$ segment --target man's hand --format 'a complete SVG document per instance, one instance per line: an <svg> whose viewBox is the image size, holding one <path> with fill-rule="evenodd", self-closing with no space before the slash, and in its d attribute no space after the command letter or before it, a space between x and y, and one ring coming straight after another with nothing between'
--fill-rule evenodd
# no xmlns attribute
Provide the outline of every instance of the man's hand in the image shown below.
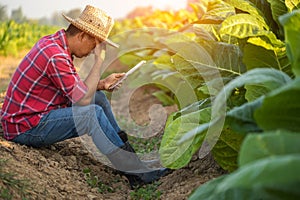
<svg viewBox="0 0 300 200"><path fill-rule="evenodd" d="M122 83L121 83L113 89L109 89L111 85L113 85L115 83L125 75L125 73L114 73L110 75L104 79L99 81L98 84L97 88L100 90L104 90L111 91L115 89L119 89L121 87Z"/></svg>
<svg viewBox="0 0 300 200"><path fill-rule="evenodd" d="M98 39L94 39L96 40L96 46L93 51L93 52L95 56L95 62L101 61L100 62L102 63L105 57L106 45L106 44L107 43L103 42L100 43Z"/></svg>

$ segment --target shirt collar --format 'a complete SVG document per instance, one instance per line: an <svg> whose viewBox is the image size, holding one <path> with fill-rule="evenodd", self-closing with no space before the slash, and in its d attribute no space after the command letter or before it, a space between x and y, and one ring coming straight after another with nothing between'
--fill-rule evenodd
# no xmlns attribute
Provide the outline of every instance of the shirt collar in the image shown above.
<svg viewBox="0 0 300 200"><path fill-rule="evenodd" d="M65 30L63 29L61 29L58 33L60 37L59 36L61 43L62 46L72 59L73 61L73 57L71 55L67 39Z"/></svg>

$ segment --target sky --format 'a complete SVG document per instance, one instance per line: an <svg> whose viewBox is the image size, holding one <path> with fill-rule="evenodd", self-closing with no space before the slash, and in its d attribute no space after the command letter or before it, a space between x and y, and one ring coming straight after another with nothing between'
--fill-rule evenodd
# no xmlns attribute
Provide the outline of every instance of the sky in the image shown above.
<svg viewBox="0 0 300 200"><path fill-rule="evenodd" d="M45 17L51 17L54 12L65 12L69 11L73 9L79 8L83 10L86 5L91 5L100 8L106 12L114 18L120 18L126 16L126 14L138 6L147 6L151 5L153 8L162 9L170 8L176 10L186 7L186 0L1 0L0 4L6 6L8 15L10 15L12 10L21 7L24 15L28 18L35 19Z"/></svg>

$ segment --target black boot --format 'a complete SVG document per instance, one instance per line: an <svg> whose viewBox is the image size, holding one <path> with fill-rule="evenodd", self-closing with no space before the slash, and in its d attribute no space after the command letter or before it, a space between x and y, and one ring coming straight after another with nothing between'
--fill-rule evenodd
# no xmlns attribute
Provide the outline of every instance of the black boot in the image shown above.
<svg viewBox="0 0 300 200"><path fill-rule="evenodd" d="M128 136L126 132L121 130L122 131L118 132L118 134L121 139L124 143L128 141Z"/></svg>
<svg viewBox="0 0 300 200"><path fill-rule="evenodd" d="M119 136L123 142L128 144L128 147L127 148L129 152L133 152L136 153L132 146L129 144L128 140L128 136L126 132L125 131L122 131L118 132L118 134Z"/></svg>
<svg viewBox="0 0 300 200"><path fill-rule="evenodd" d="M140 186L151 183L166 175L170 172L170 170L165 168L157 169L151 169L142 162L137 155L133 152L131 152L132 147L130 146L128 142L126 142L123 146L112 153L107 155L106 155L112 164L118 171L122 171L122 174L126 176L132 189L138 186Z"/></svg>

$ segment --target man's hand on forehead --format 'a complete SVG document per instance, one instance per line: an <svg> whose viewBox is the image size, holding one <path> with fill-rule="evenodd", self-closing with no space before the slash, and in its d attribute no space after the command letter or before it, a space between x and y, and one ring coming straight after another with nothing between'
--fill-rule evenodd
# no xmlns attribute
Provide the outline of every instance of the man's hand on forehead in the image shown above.
<svg viewBox="0 0 300 200"><path fill-rule="evenodd" d="M93 50L95 55L98 56L100 56L100 58L104 59L105 55L106 47L106 43L103 41L97 40L99 39L95 39L96 43L96 46L94 50Z"/></svg>

